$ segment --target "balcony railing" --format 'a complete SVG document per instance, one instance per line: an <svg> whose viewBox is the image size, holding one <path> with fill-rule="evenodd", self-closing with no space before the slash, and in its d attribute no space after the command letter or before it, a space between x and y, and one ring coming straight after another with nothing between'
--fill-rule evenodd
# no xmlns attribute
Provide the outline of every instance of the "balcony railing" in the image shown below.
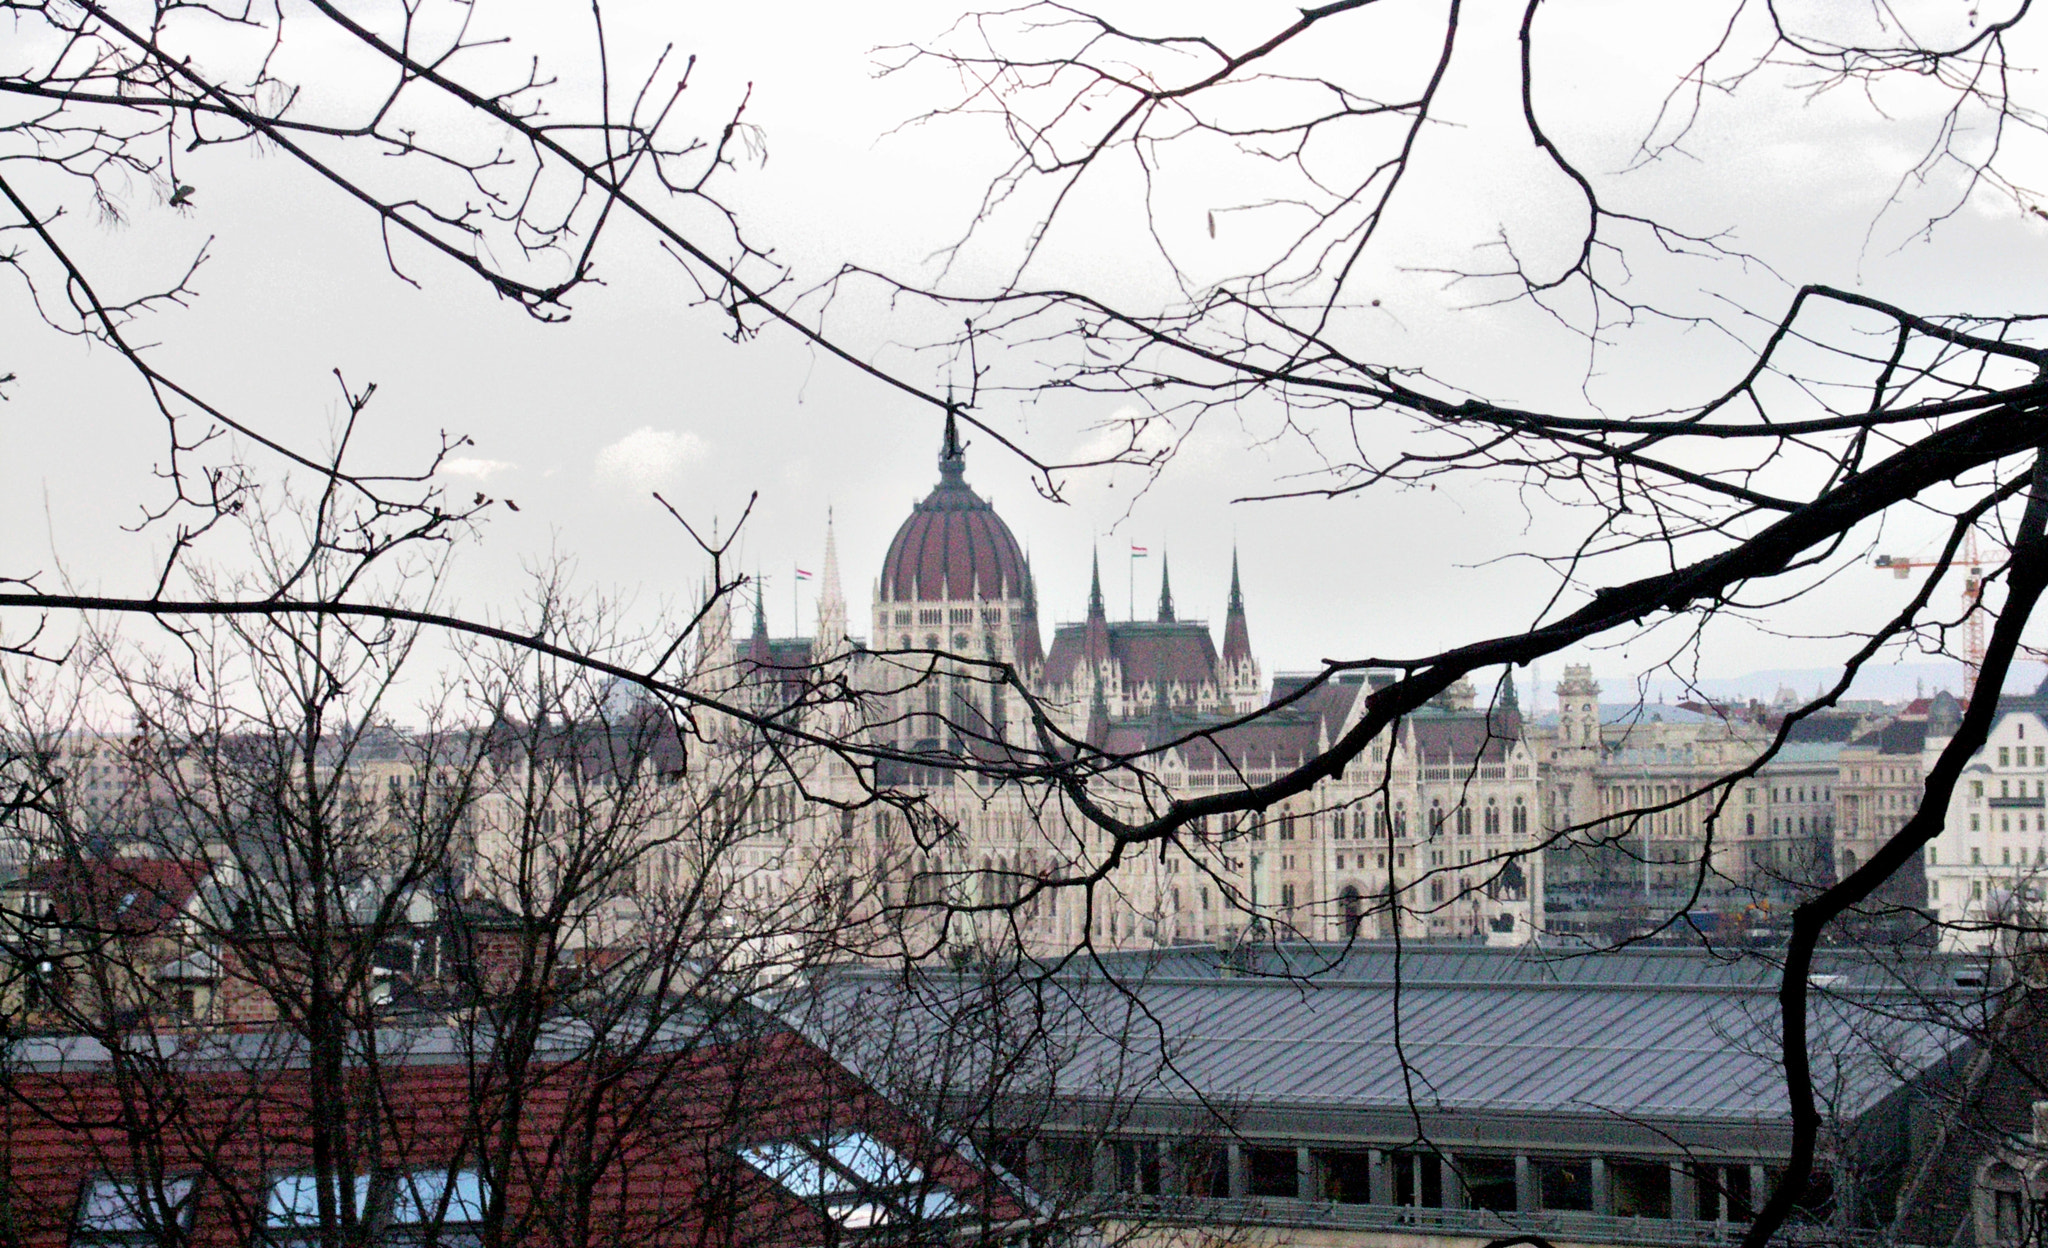
<svg viewBox="0 0 2048 1248"><path fill-rule="evenodd" d="M2043 796L1995 796L1988 798L1988 805L1995 809L2042 809L2048 802Z"/></svg>
<svg viewBox="0 0 2048 1248"><path fill-rule="evenodd" d="M1281 1198L1219 1198L1119 1195L1105 1197L1107 1216L1206 1226L1265 1226L1495 1237L1535 1233L1555 1240L1640 1245L1646 1248L1691 1248L1740 1242L1747 1223L1610 1216L1558 1210L1509 1214L1483 1209L1417 1207L1306 1201ZM1775 1243L1806 1246L1840 1245L1846 1248L1875 1248L1884 1239L1880 1232L1836 1227L1792 1224L1778 1232Z"/></svg>

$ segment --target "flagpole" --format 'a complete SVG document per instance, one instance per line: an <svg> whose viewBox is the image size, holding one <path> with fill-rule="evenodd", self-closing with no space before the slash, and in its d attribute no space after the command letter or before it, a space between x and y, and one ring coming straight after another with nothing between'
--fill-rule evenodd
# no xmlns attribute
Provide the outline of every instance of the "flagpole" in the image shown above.
<svg viewBox="0 0 2048 1248"><path fill-rule="evenodd" d="M1135 560L1137 556L1135 550L1131 550L1127 563L1129 573L1127 589L1129 609L1128 619L1135 621L1135 596L1134 592L1135 580Z"/></svg>

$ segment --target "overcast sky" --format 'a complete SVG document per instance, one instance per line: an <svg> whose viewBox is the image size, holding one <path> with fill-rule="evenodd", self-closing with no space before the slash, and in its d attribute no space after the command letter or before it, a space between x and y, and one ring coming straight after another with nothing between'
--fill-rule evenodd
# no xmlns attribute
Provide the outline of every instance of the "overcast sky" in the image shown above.
<svg viewBox="0 0 2048 1248"><path fill-rule="evenodd" d="M489 612L515 597L522 569L556 552L573 558L585 583L647 605L694 594L704 566L647 495L657 488L694 518L729 524L758 489L744 560L763 574L774 632L813 627L810 585L793 601L793 568L818 569L828 508L834 513L854 628L864 631L872 583L893 530L935 479L936 415L777 331L733 345L715 312L690 307L674 267L643 237L621 230L567 325L540 326L444 263L412 256L418 290L387 272L375 228L289 160L234 150L187 157L194 209L172 214L139 186L125 228L67 216L59 227L110 283L143 279L213 239L194 304L145 323L160 363L254 424L315 442L340 410L332 371L379 386L366 450L403 459L444 429L470 435L449 484L516 500L461 557L456 605ZM1047 626L1083 612L1091 548L1100 548L1112 613L1126 612L1133 544L1153 553L1136 567L1137 610L1149 613L1166 552L1182 614L1221 620L1233 544L1241 553L1253 640L1271 674L1334 658L1421 653L1527 623L1551 584L1540 567L1500 555L1564 539L1570 530L1507 487L1480 483L1332 502L1236 503L1306 464L1302 446L1267 442L1272 413L1247 411L1240 426L1211 423L1141 500L1130 471L1075 478L1063 505L1039 498L1025 469L984 437L969 449L968 474L1033 554ZM735 173L726 191L754 235L809 280L848 260L909 273L965 226L995 158L988 133L962 124L888 132L953 89L936 73L876 78L871 48L938 36L953 15L941 4L684 6L657 3L613 9L614 46L639 57L665 40L699 57L694 104L711 119L747 86L768 157ZM1857 100L1761 89L1718 107L1687 157L1610 185L1701 232L1724 230L1776 270L1713 279L1770 312L1801 282L1833 282L1931 312L2016 310L2038 295L2048 224L1981 194L1924 243L1878 208L1916 152L1911 100L1888 130ZM1496 38L1459 65L1448 126L1424 136L1428 164L1405 199L1383 267L1386 305L1371 344L1380 357L1452 373L1510 402L1568 403L1583 390L1619 411L1673 406L1723 386L1743 362L1731 343L1710 333L1649 332L1587 371L1585 345L1523 309L1470 309L1471 291L1415 269L1475 255L1501 217L1539 222L1570 203L1500 116L1514 45ZM0 406L0 521L13 562L51 563L83 587L133 592L164 537L129 534L161 439L134 380L109 354L47 332L12 298L0 302L0 370L21 374ZM1547 74L1562 140L1602 174L1618 170L1702 32L1693 13L1618 1L1561 5ZM930 325L858 302L840 325L853 345L926 385L944 384L941 362L907 350ZM986 417L1052 459L1087 445L1105 408L1057 402L989 407ZM1110 273L1120 261L1116 204L1091 204L1052 240L1051 272ZM1895 606L1913 586L1872 571L1781 617L1793 633ZM1746 633L1721 640L1702 663L1711 677L1824 663L1829 647ZM1227 5L1206 16L1236 41L1291 19L1287 5ZM1131 20L1192 29L1205 14L1178 3L1126 9ZM1620 677L1657 652L1654 641L1592 657L1603 676ZM1498 37L1508 6L1472 6L1474 32ZM1886 536L1917 552L1934 541L1908 524Z"/></svg>

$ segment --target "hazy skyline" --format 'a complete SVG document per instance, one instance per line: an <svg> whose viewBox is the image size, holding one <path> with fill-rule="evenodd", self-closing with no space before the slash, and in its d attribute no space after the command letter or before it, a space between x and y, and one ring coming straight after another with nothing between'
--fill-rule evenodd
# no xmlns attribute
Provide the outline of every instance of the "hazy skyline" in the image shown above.
<svg viewBox="0 0 2048 1248"><path fill-rule="evenodd" d="M448 488L516 500L459 559L452 603L472 613L504 612L518 595L522 568L555 552L573 558L588 585L647 604L693 597L705 566L646 493L658 488L695 521L730 523L760 490L740 562L763 575L772 630L789 631L793 568L819 569L827 509L834 514L853 628L864 632L870 588L893 530L935 479L938 416L776 330L733 345L716 310L691 306L671 264L644 238L621 232L599 256L605 286L580 292L571 324L540 326L445 264L400 252L417 290L387 272L376 232L291 161L238 148L180 158L197 195L182 215L137 185L124 227L65 217L58 228L109 280L142 282L211 242L194 306L145 319L156 358L239 415L315 444L340 410L333 372L379 385L363 450L396 463L419 455L441 428L473 438L446 467ZM1073 475L1063 504L1039 497L1026 470L986 437L969 436L968 475L1032 552L1045 626L1082 615L1091 550L1099 548L1112 615L1129 611L1128 547L1151 550L1136 572L1137 614L1149 614L1164 553L1183 614L1221 621L1233 545L1240 552L1254 644L1271 674L1333 658L1400 657L1528 624L1553 586L1551 575L1513 552L1565 543L1572 523L1510 485L1465 481L1346 500L1228 504L1233 497L1289 487L1318 451L1251 405L1236 426L1209 421L1143 496L1130 469ZM725 193L755 235L810 283L846 261L911 272L965 227L988 173L989 150L963 125L891 129L948 96L936 74L873 77L873 46L936 36L953 14L939 5L894 4L872 13L819 4L786 11L770 32L738 12L621 9L613 42L639 56L666 39L700 57L693 105L714 119L746 90L767 156L732 175ZM1928 310L2002 311L2030 286L2029 267L2003 258L2048 239L2048 226L1980 196L1928 244L1903 245L1875 212L1912 155L1832 98L1763 113L1745 96L1716 114L1699 141L1745 174L1701 194L1691 169L1658 164L1618 184L1700 229L1728 229L1779 273L1731 279L1773 315L1799 282L1830 281ZM1480 125L1430 135L1446 149L1405 202L1403 264L1390 265L1376 350L1521 402L1566 402L1589 394L1618 411L1669 407L1724 385L1741 352L1707 330L1658 330L1589 364L1583 344L1525 308L1475 308L1466 288L1418 269L1476 246L1459 180L1492 140ZM0 310L0 336L34 346L0 410L0 521L16 554L52 546L73 583L113 591L148 577L163 533L128 534L162 435L133 378L110 353L42 330L17 298ZM1628 103L1569 113L1565 141L1610 173L1640 136L1693 31L1684 17L1585 5L1586 39L1551 76L1561 92L1585 74ZM1702 659L1706 676L1820 664L1830 647L1796 637L1894 608L1913 585L1867 569L1776 618L1788 636L1726 633ZM977 413L1050 459L1085 446L1114 403L1053 395L1026 403L998 397ZM855 350L936 388L948 365L914 350L929 324L856 297L833 326ZM1546 680L1577 658L1616 678L1663 657L1658 638L1545 661ZM1113 271L1112 236L1098 246L1067 232L1050 264ZM1487 117L1496 90L1483 59L1455 86L1474 120ZM1278 5L1211 13L1239 33L1262 29L1293 11ZM1555 187L1533 173L1514 212L1550 213ZM1933 528L1884 535L1900 554L1927 551ZM1135 6L1133 16L1155 22L1182 11ZM795 612L808 632L811 583ZM569 38L558 71L576 66Z"/></svg>

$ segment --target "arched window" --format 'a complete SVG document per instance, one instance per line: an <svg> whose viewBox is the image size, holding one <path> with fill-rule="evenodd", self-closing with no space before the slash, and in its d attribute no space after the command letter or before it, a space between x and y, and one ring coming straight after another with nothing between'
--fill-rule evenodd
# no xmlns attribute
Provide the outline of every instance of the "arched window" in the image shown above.
<svg viewBox="0 0 2048 1248"><path fill-rule="evenodd" d="M1511 817L1511 833L1519 841L1527 838L1529 833L1528 820L1528 811L1523 798L1517 797L1514 802Z"/></svg>
<svg viewBox="0 0 2048 1248"><path fill-rule="evenodd" d="M1488 798L1483 814L1483 833L1489 837L1498 837L1501 831L1501 813L1495 799Z"/></svg>
<svg viewBox="0 0 2048 1248"><path fill-rule="evenodd" d="M1439 800L1432 799L1429 815L1429 835L1431 839L1436 839L1442 832L1444 821L1444 814Z"/></svg>
<svg viewBox="0 0 2048 1248"><path fill-rule="evenodd" d="M1473 821L1471 807L1461 804L1455 811L1455 819L1456 835L1463 837L1471 836L1473 828Z"/></svg>
<svg viewBox="0 0 2048 1248"><path fill-rule="evenodd" d="M1345 939L1357 939L1363 917L1362 897L1359 889L1353 884L1346 884L1340 894L1340 910L1343 935Z"/></svg>
<svg viewBox="0 0 2048 1248"><path fill-rule="evenodd" d="M1393 822L1393 829L1396 837L1406 837L1408 833L1408 822L1405 802L1397 802L1394 807Z"/></svg>

